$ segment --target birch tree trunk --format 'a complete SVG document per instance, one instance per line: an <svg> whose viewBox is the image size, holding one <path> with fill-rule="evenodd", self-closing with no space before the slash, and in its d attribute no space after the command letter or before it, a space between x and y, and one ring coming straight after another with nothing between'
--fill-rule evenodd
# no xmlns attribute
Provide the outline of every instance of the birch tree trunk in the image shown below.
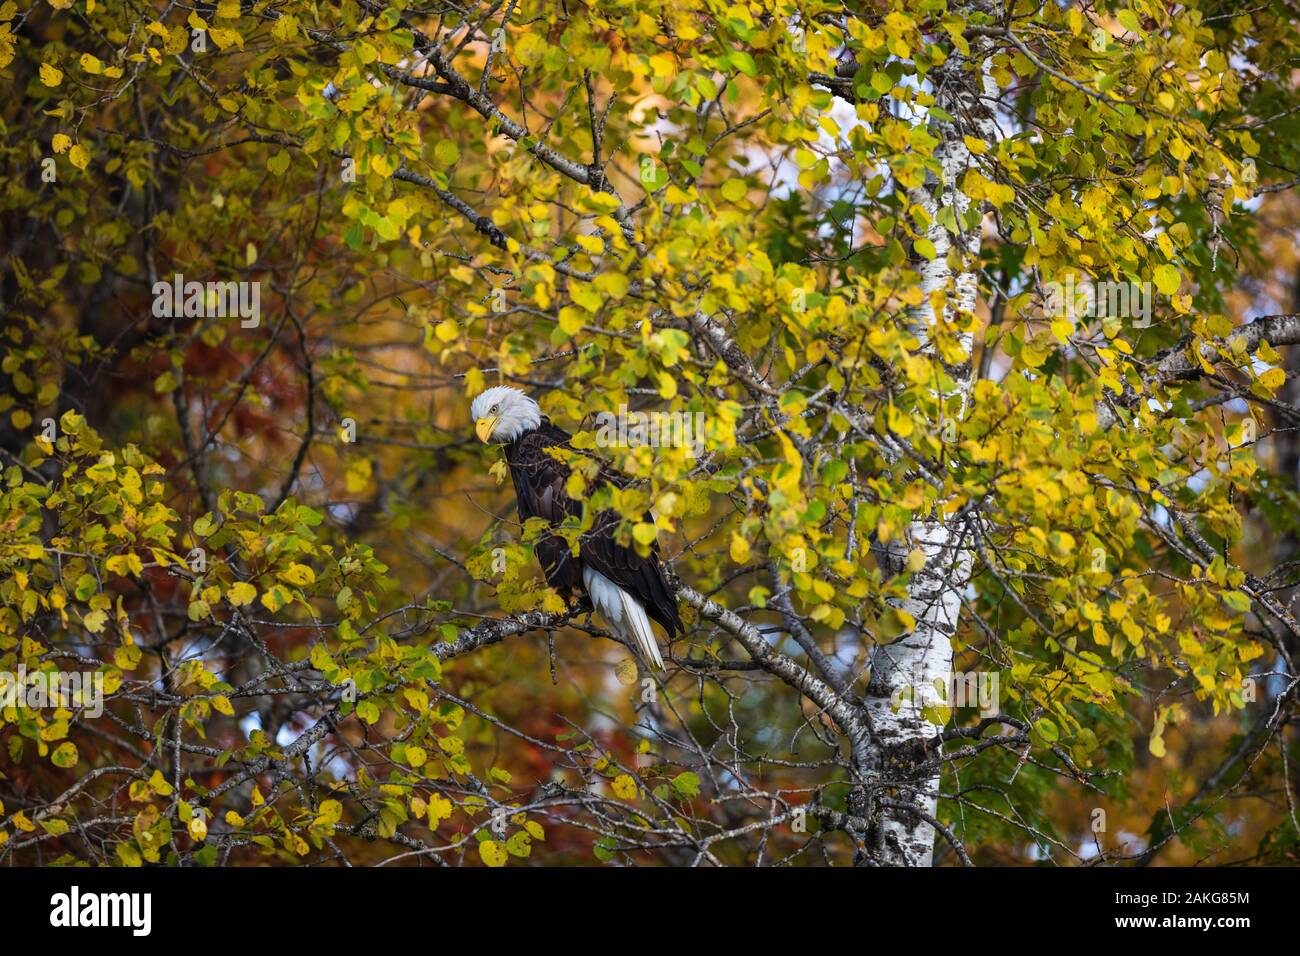
<svg viewBox="0 0 1300 956"><path fill-rule="evenodd" d="M869 839L875 859L885 865L930 866L933 861L939 773L909 780L908 766L890 758L890 754L925 754L925 743L942 729L923 715L924 708L946 701L951 686L952 644L972 563L970 544L959 521L937 512L912 523L904 540L888 545L885 558L891 572L899 572L912 549L920 548L926 557L924 568L913 574L903 606L917 621L911 634L874 651L866 704L885 760L880 772L885 780L903 780L892 795L885 796ZM965 172L977 164L964 140L965 135L993 144L998 130L992 111L997 91L991 72L990 49L972 47L971 59L954 52L950 59L932 73L937 106L953 119L931 118L931 131L941 140L934 153L942 172L911 193L911 202L925 209L931 223L926 234L936 254L920 264L924 302L911 314L913 329L927 354L935 354L928 329L936 320L933 294L943 294L942 319L950 323L975 309L978 284L975 269L981 242L981 217L968 221L973 201L958 189ZM966 360L948 368L956 387L941 396L947 417L961 418L972 382L971 333L960 334ZM953 208L953 232L939 221L944 206Z"/></svg>

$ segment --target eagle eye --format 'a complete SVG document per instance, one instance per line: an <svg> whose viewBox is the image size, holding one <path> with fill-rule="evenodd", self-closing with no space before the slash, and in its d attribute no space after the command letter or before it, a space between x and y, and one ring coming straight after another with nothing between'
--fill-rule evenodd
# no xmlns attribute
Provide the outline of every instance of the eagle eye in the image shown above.
<svg viewBox="0 0 1300 956"><path fill-rule="evenodd" d="M494 414L498 413L499 409L499 405L494 405L490 410L491 413Z"/></svg>

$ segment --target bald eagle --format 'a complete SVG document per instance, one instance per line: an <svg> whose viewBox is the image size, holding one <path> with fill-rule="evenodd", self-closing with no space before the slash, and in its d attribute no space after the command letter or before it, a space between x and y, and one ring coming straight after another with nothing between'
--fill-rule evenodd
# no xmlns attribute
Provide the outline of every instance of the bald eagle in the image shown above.
<svg viewBox="0 0 1300 956"><path fill-rule="evenodd" d="M685 632L655 544L645 558L614 540L621 517L616 510L608 509L596 514L591 528L580 536L576 556L562 536L547 533L537 541L535 549L548 584L567 599L584 594L617 635L635 647L645 662L662 671L665 666L649 621L657 621L671 638ZM472 401L471 412L480 441L504 444L506 460L514 484L520 520L539 517L558 528L570 515L581 520L584 502L570 498L565 486L572 469L549 452L554 448L571 449L569 433L551 423L535 401L518 389L503 386L487 389ZM603 465L594 484L626 488L629 478Z"/></svg>

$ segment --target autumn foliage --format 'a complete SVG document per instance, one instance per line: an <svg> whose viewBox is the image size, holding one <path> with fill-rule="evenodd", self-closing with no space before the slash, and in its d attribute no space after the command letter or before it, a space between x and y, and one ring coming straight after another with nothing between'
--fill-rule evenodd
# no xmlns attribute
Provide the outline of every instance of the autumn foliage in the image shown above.
<svg viewBox="0 0 1300 956"><path fill-rule="evenodd" d="M1300 102L1292 70L1300 39L1289 7L1213 2L777 2L250 0L202 2L0 1L0 336L0 674L83 679L97 694L0 697L0 863L648 865L1295 863L1296 857L1300 412L1295 222ZM495 383L521 387L575 437L569 494L620 514L619 541L666 557L687 629L653 675L595 618L546 587L498 448L476 440L468 401ZM692 416L701 441L610 444L598 424L621 411ZM626 489L591 484L600 461L633 479ZM257 291L256 315L222 307L223 297ZM190 306L162 290L177 282L201 286Z"/></svg>

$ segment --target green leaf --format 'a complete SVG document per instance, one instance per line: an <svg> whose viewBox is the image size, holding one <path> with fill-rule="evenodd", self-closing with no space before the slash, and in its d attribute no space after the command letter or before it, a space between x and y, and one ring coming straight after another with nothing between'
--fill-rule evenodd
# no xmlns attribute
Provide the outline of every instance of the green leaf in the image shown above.
<svg viewBox="0 0 1300 956"><path fill-rule="evenodd" d="M79 758L78 748L71 742L66 740L51 752L51 762L56 766L65 769L73 768L77 763Z"/></svg>
<svg viewBox="0 0 1300 956"><path fill-rule="evenodd" d="M698 796L700 791L698 775L693 772L685 771L672 778L671 783L674 790L681 796L688 799Z"/></svg>
<svg viewBox="0 0 1300 956"><path fill-rule="evenodd" d="M749 77L755 77L757 74L757 66L753 58L748 52L740 50L731 50L728 56L731 65Z"/></svg>
<svg viewBox="0 0 1300 956"><path fill-rule="evenodd" d="M446 138L438 141L434 148L434 160L439 166L446 168L456 164L460 158L460 151L456 143Z"/></svg>

